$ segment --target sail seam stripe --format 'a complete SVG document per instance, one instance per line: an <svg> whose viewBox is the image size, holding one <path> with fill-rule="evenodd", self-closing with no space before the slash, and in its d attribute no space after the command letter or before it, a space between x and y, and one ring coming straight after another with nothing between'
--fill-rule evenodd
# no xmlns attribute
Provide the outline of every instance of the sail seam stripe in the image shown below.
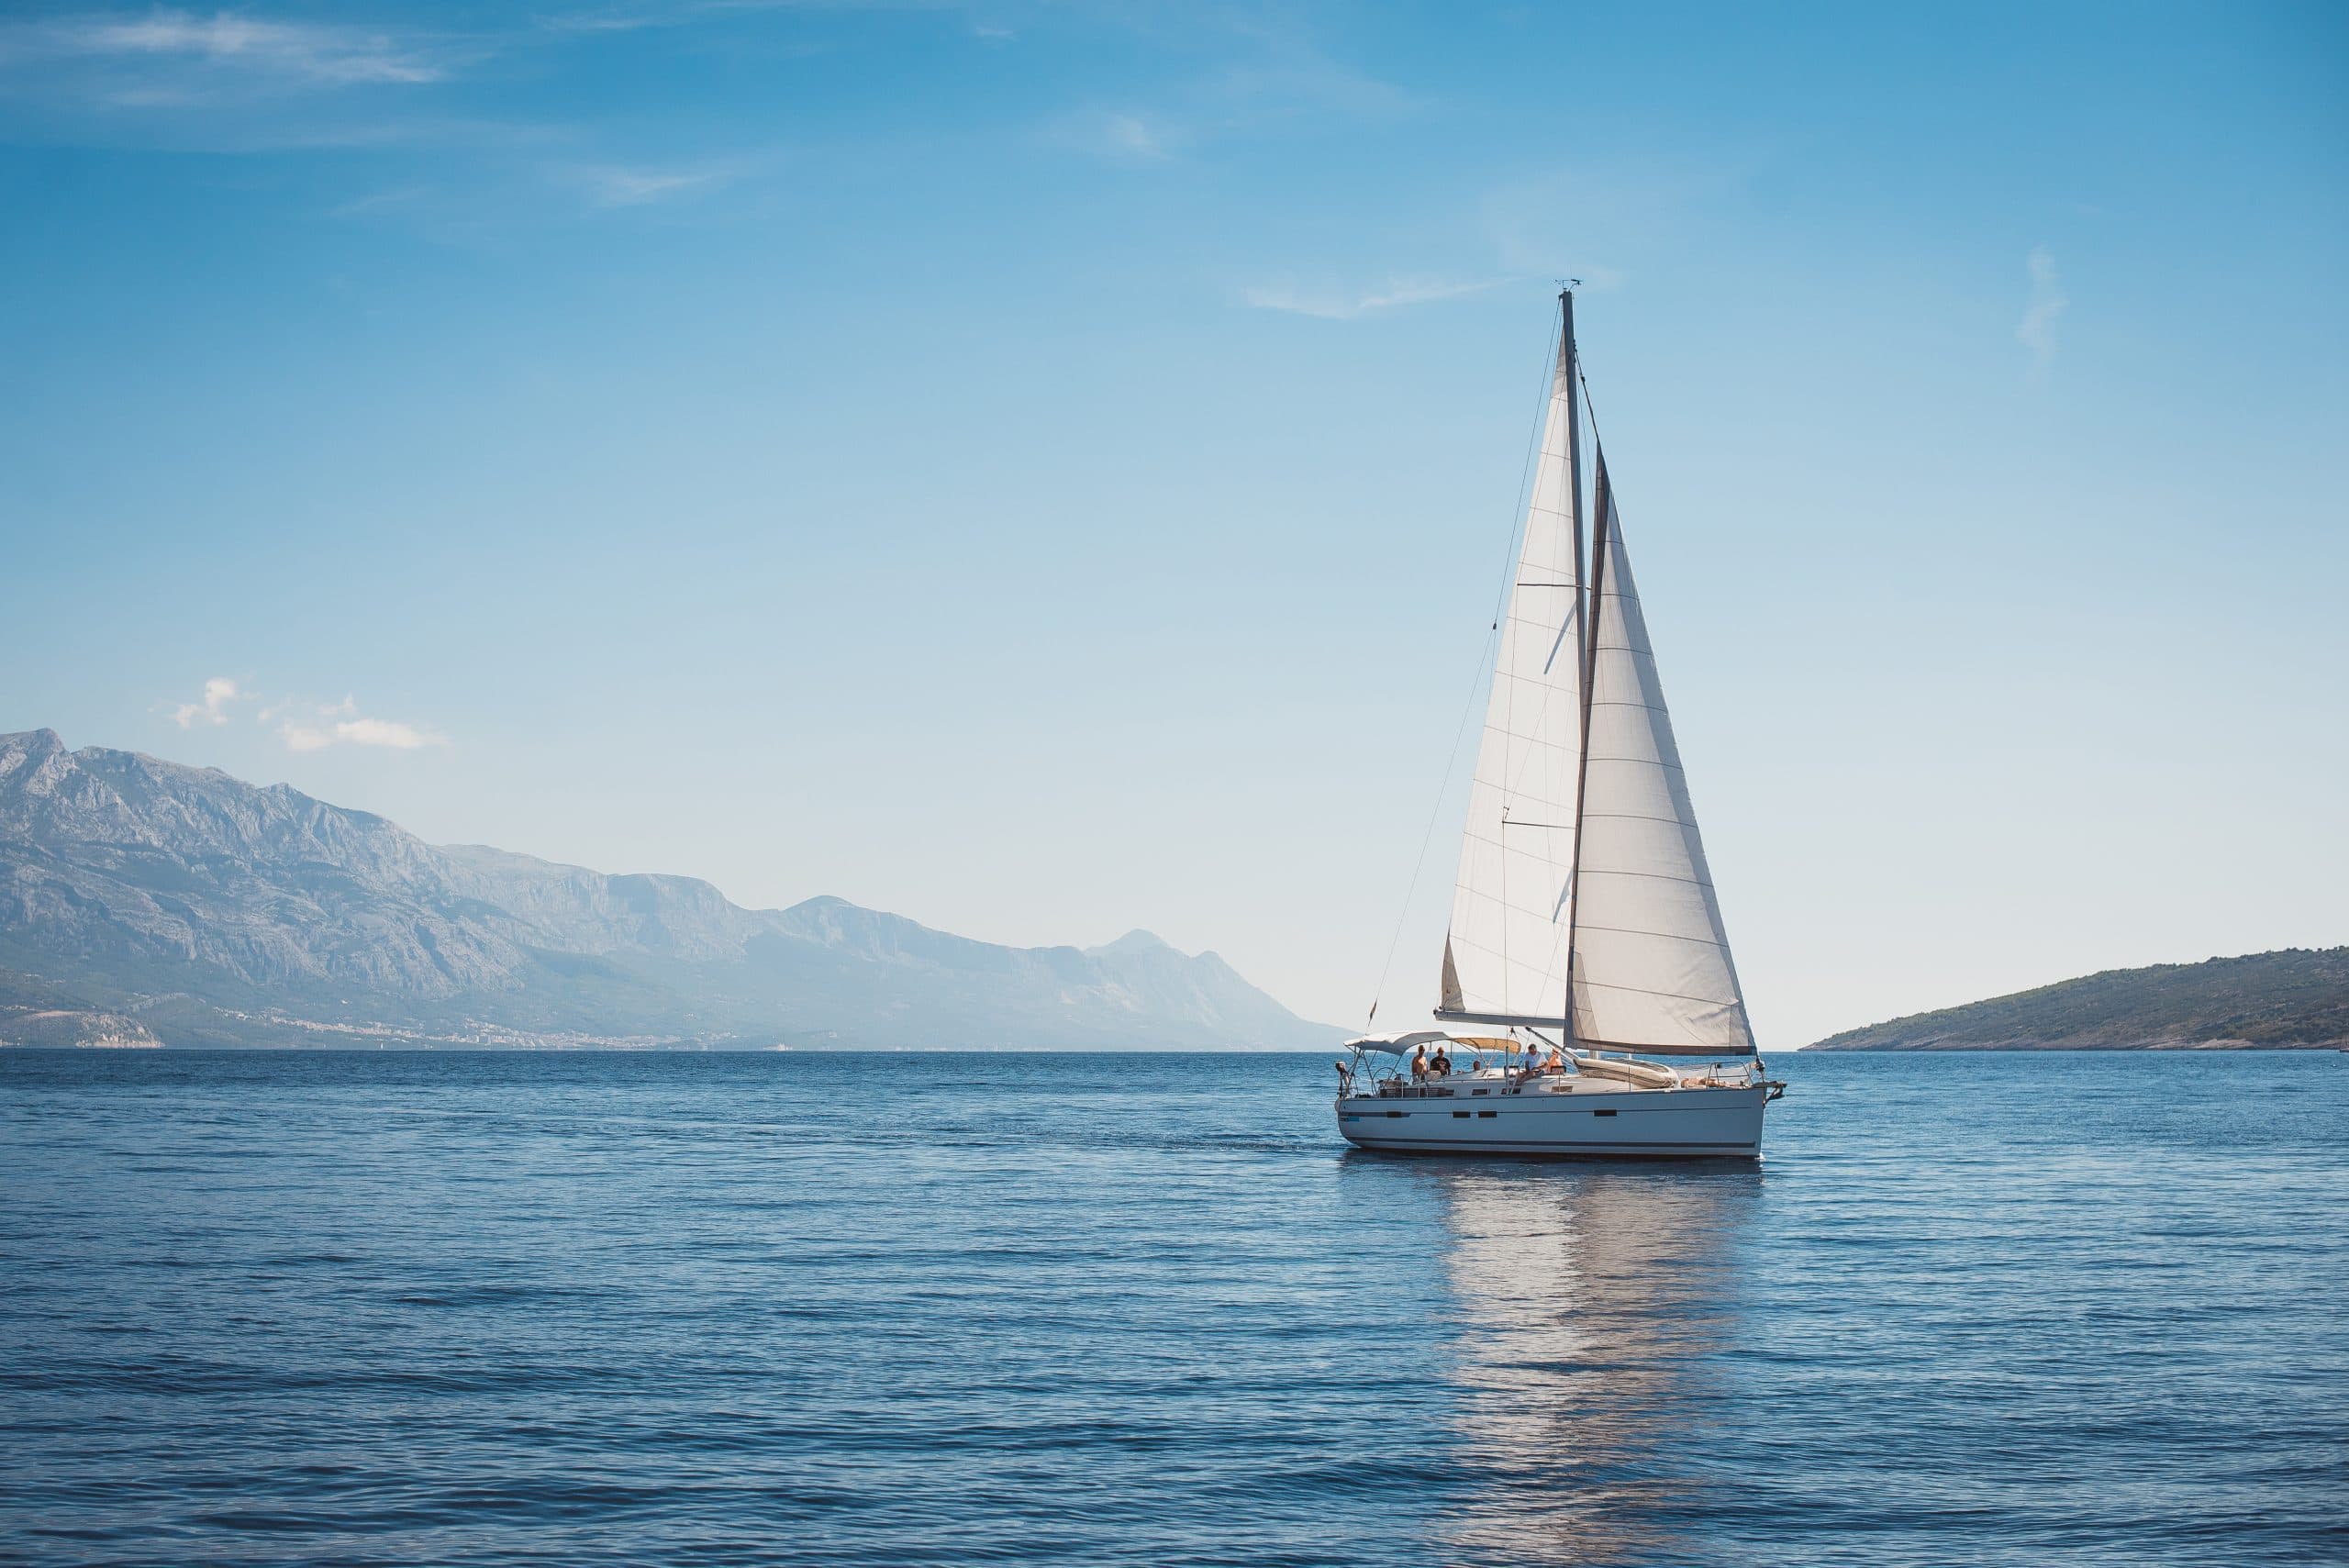
<svg viewBox="0 0 2349 1568"><path fill-rule="evenodd" d="M1672 940L1724 950L1725 944L1709 937L1695 937L1678 933L1590 925L1586 923L1580 928L1585 929L1609 931L1617 934L1635 935L1661 940Z"/></svg>
<svg viewBox="0 0 2349 1568"><path fill-rule="evenodd" d="M1725 999L1669 992L1600 981L1590 981L1578 975L1576 984L1596 988L1631 992L1642 995L1693 1002L1716 1006L1742 1006L1742 1000L1735 998Z"/></svg>
<svg viewBox="0 0 2349 1568"><path fill-rule="evenodd" d="M1455 945L1469 948L1507 960L1508 956L1502 950L1490 946L1473 938L1460 936L1453 932L1453 939ZM1521 959L1512 961L1514 967L1532 972L1546 973L1553 972L1555 966L1551 964L1536 964ZM1531 913L1519 908L1517 913Z"/></svg>
<svg viewBox="0 0 2349 1568"><path fill-rule="evenodd" d="M1626 876L1674 881L1698 887L1709 889L1713 886L1709 882L1693 878L1675 876L1669 873L1641 871L1613 870L1595 867L1586 864L1578 868L1579 873Z"/></svg>

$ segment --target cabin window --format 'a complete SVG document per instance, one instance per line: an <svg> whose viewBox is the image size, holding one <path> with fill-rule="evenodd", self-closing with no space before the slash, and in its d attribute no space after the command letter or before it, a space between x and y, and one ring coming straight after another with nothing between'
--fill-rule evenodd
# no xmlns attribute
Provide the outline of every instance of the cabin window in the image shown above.
<svg viewBox="0 0 2349 1568"><path fill-rule="evenodd" d="M1620 1114L1616 1109L1598 1109L1592 1113L1598 1117L1614 1117Z"/></svg>
<svg viewBox="0 0 2349 1568"><path fill-rule="evenodd" d="M1455 1119L1467 1119L1471 1115L1470 1111L1457 1110L1451 1113Z"/></svg>
<svg viewBox="0 0 2349 1568"><path fill-rule="evenodd" d="M1489 1118L1497 1117L1496 1111L1487 1109L1478 1111L1475 1114L1481 1118Z"/></svg>

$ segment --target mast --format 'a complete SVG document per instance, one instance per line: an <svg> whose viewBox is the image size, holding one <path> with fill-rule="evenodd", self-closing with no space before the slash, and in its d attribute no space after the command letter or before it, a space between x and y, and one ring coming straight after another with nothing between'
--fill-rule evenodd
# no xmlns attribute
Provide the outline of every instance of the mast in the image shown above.
<svg viewBox="0 0 2349 1568"><path fill-rule="evenodd" d="M1569 496L1568 511L1573 522L1573 541L1575 584L1586 583L1581 517L1582 468L1579 436L1580 372L1575 334L1573 289L1569 286L1561 290L1562 327L1562 346L1567 386L1566 421ZM1583 701L1586 738L1589 666L1586 661L1583 671L1584 679Z"/></svg>
<svg viewBox="0 0 2349 1568"><path fill-rule="evenodd" d="M1561 290L1563 343L1568 381L1567 427L1569 476L1577 599L1584 606L1585 646L1575 651L1581 664L1580 717L1580 754L1577 761L1573 855L1567 881L1567 943L1562 1037L1569 1046L1575 1041L1574 994L1575 916L1574 906L1581 852L1582 805L1587 775L1591 685L1595 657L1597 596L1588 588L1581 517L1582 489L1579 433L1580 371L1575 337L1573 289L1570 285ZM1603 553L1602 543L1589 559L1593 569ZM1604 484L1602 458L1600 484Z"/></svg>
<svg viewBox="0 0 2349 1568"><path fill-rule="evenodd" d="M1586 601L1587 635L1584 651L1580 723L1581 743L1576 790L1573 859L1567 884L1574 895L1567 906L1567 944L1564 1040L1576 1040L1575 991L1581 866L1590 751L1592 702L1598 649L1600 600L1606 587L1604 578L1608 547L1607 529L1610 498L1602 450L1598 454L1593 500L1593 543ZM1577 549L1582 538L1577 528Z"/></svg>

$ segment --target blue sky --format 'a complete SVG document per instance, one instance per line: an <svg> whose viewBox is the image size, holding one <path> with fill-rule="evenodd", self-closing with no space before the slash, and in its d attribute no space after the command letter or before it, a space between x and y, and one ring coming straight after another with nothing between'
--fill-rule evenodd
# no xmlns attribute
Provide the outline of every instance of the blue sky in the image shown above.
<svg viewBox="0 0 2349 1568"><path fill-rule="evenodd" d="M1500 573L1542 375L1555 279L1584 277L1580 339L1730 930L1765 1045L2109 966L2347 940L2349 464L2349 13L2331 6L1297 7L554 4L9 11L0 25L0 726L159 752L388 814L436 841L483 841L607 869L694 873L750 905L831 893L998 941L1097 943L1137 924L1224 956L1305 1013L1355 1022L1375 987L1432 808L1438 828L1387 984L1384 1022L1431 1002L1465 757L1437 806Z"/></svg>

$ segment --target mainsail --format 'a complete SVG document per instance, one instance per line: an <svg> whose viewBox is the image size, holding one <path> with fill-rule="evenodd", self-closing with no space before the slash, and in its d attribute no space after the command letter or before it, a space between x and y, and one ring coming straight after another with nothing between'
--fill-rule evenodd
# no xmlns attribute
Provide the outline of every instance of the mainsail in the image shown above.
<svg viewBox="0 0 2349 1568"><path fill-rule="evenodd" d="M1514 1017L1559 1018L1565 1005L1569 906L1580 762L1585 629L1578 518L1580 458L1574 339L1568 301L1518 568L1508 600L1467 816L1443 970L1441 1013L1505 1021Z"/></svg>
<svg viewBox="0 0 2349 1568"><path fill-rule="evenodd" d="M1754 1046L1664 698L1602 453L1599 460L1593 589L1597 604L1573 938L1574 1035L1588 1044L1674 1053L1751 1054Z"/></svg>
<svg viewBox="0 0 2349 1568"><path fill-rule="evenodd" d="M1445 944L1439 1017L1503 1024L1561 1025L1584 1046L1664 1054L1743 1055L1755 1050L1669 721L1602 454L1594 506L1598 518L1588 593L1581 580L1579 380L1569 295L1540 459L1497 657L1465 825L1452 922Z"/></svg>

